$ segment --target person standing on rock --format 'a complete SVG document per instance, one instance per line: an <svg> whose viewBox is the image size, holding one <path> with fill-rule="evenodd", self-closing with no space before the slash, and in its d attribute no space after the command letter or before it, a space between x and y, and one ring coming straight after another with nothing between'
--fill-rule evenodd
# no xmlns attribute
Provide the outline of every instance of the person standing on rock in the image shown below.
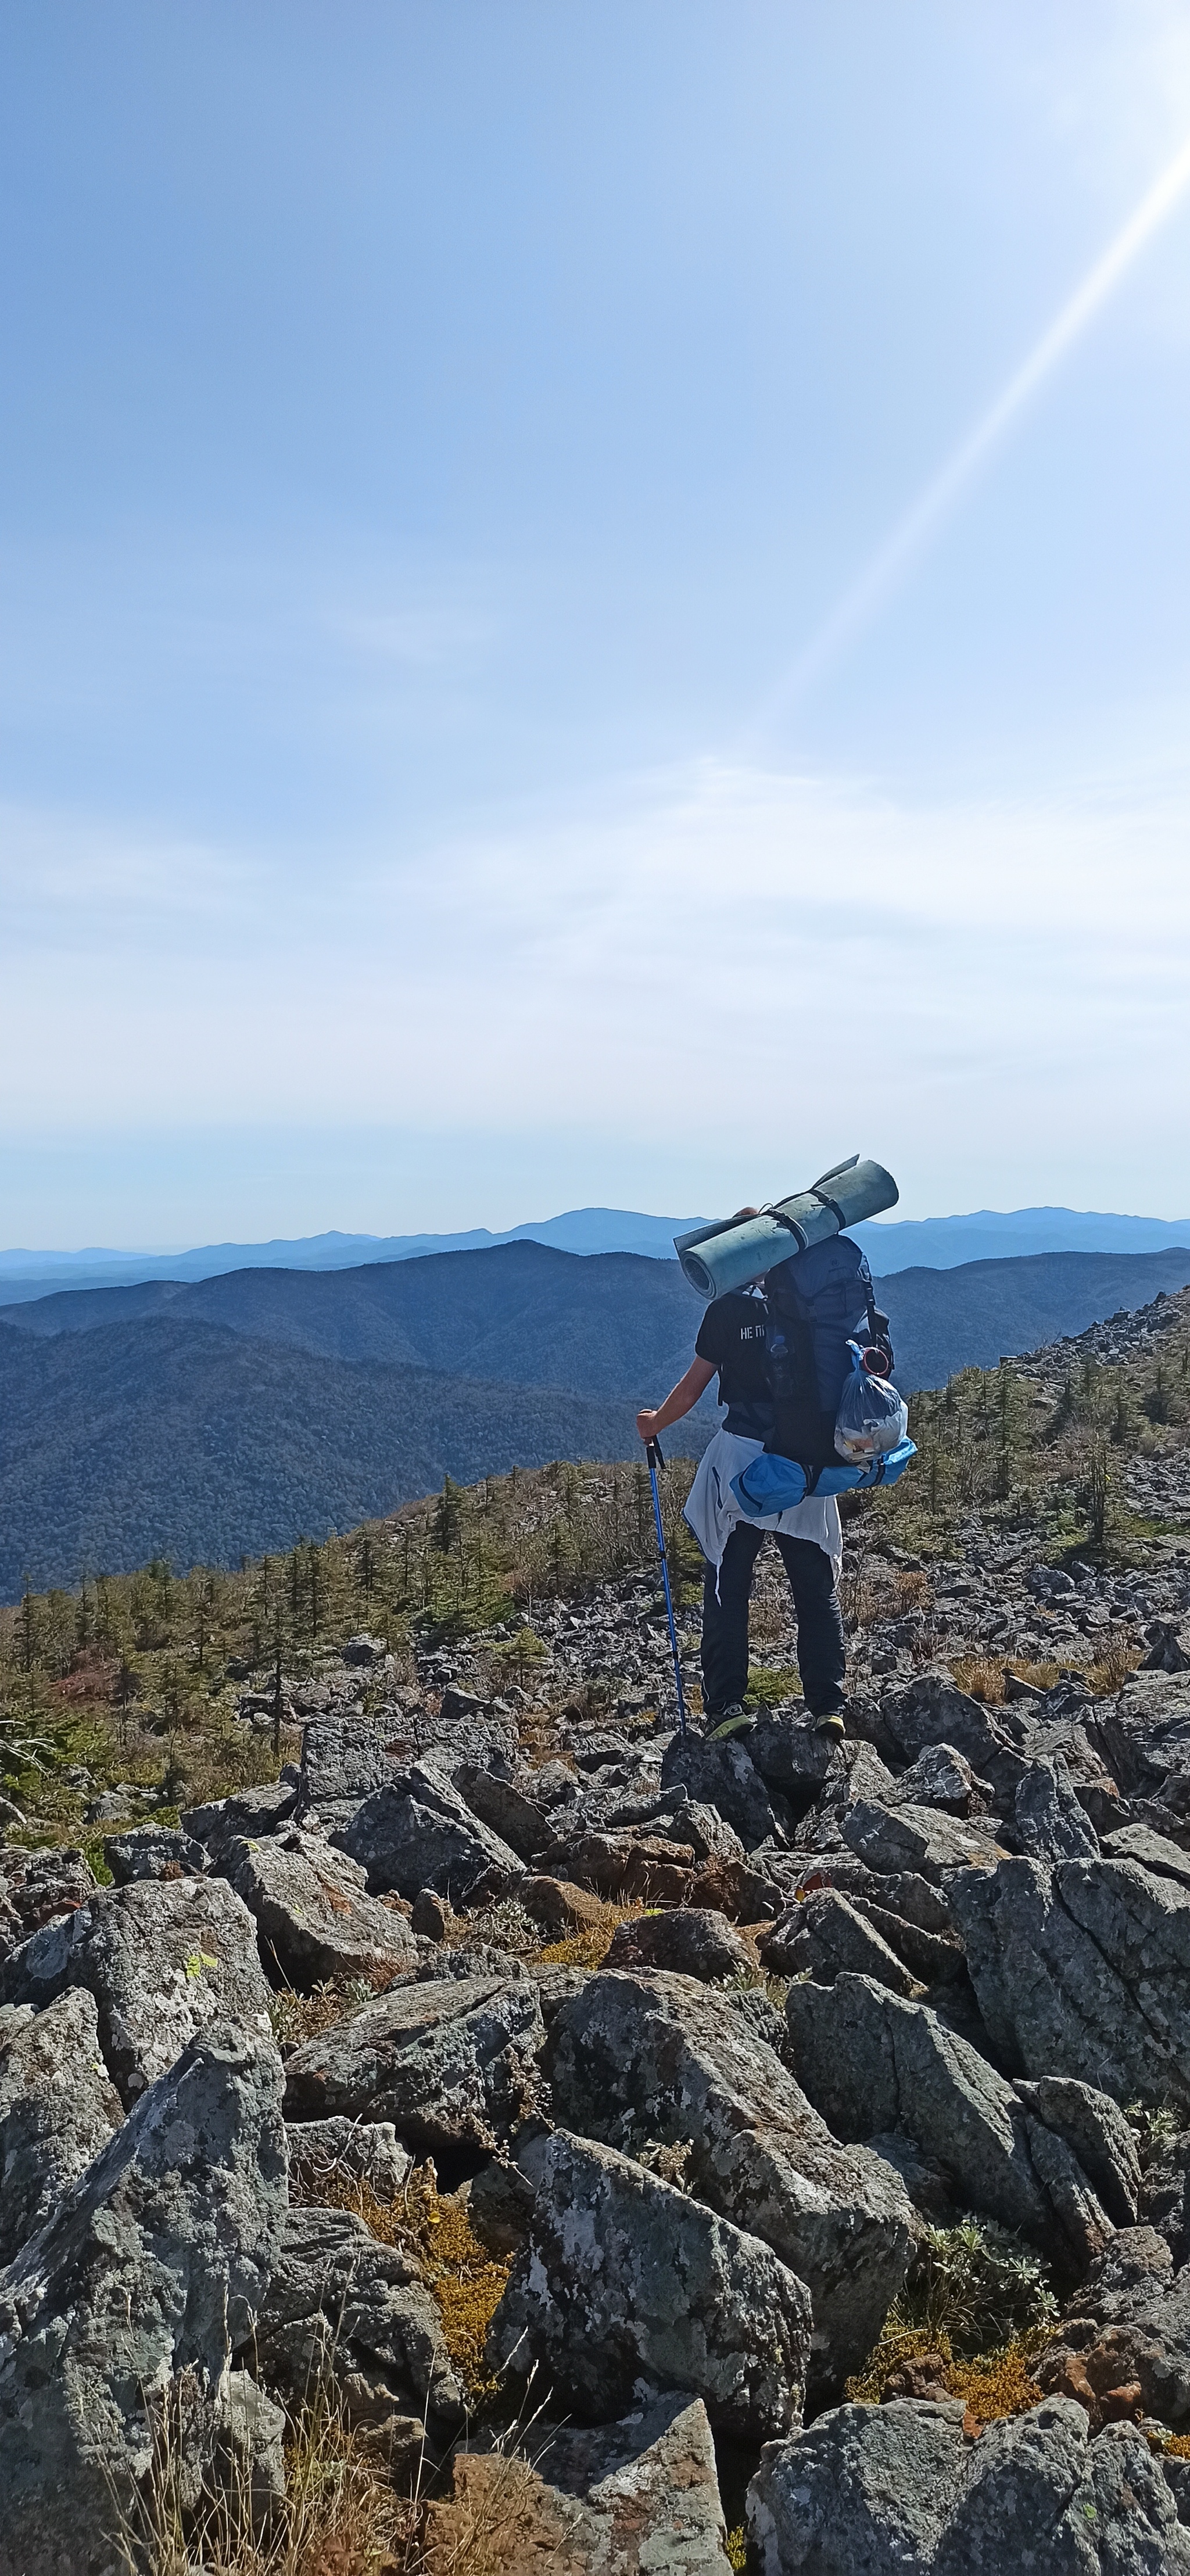
<svg viewBox="0 0 1190 2576"><path fill-rule="evenodd" d="M714 1741L743 1732L753 1723L743 1709L749 1662L749 1608L755 1565L766 1535L772 1535L784 1563L797 1619L797 1658L807 1707L823 1734L845 1736L845 1644L837 1590L843 1550L840 1517L835 1497L813 1497L762 1520L743 1520L731 1489L732 1479L762 1450L775 1422L767 1362L768 1313L762 1292L746 1291L717 1296L704 1314L691 1366L659 1407L638 1412L637 1431L646 1443L690 1412L717 1374L726 1417L701 1462L683 1513L706 1559L701 1650L706 1731Z"/></svg>

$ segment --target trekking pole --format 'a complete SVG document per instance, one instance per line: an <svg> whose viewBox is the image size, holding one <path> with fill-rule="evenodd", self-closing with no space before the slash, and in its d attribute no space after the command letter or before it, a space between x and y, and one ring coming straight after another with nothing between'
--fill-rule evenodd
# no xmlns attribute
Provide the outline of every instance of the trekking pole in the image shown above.
<svg viewBox="0 0 1190 2576"><path fill-rule="evenodd" d="M647 1455L655 1519L658 1554L660 1562L675 1681L680 1735L685 1737L687 1730L687 1718L681 1674L679 1649L673 1607L659 1493L658 1469L665 1465L659 1442L655 1437L647 1443Z"/></svg>

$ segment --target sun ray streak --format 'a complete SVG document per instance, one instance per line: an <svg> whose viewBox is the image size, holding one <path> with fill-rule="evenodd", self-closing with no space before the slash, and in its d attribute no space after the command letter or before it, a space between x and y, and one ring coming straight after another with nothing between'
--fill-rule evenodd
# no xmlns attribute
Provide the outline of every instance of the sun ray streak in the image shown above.
<svg viewBox="0 0 1190 2576"><path fill-rule="evenodd" d="M763 734L872 620L907 570L942 525L999 442L1094 319L1148 243L1177 208L1190 182L1190 144L1188 140L1084 279L998 397L897 523L812 637L760 703L749 728L749 741Z"/></svg>

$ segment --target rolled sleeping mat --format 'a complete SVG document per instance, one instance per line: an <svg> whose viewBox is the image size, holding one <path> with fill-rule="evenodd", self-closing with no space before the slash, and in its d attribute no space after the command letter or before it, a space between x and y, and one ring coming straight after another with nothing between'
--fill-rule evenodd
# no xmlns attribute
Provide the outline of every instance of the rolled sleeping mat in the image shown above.
<svg viewBox="0 0 1190 2576"><path fill-rule="evenodd" d="M802 1502L812 1488L815 1498L896 1483L917 1453L915 1442L906 1437L892 1450L879 1456L867 1470L838 1463L826 1466L814 1478L801 1463L763 1451L732 1481L731 1491L744 1517L752 1521L771 1517Z"/></svg>
<svg viewBox="0 0 1190 2576"><path fill-rule="evenodd" d="M854 1159L822 1176L811 1188L770 1206L757 1216L694 1229L674 1239L683 1274L707 1300L750 1284L810 1245L897 1204L899 1193L892 1176L875 1162Z"/></svg>

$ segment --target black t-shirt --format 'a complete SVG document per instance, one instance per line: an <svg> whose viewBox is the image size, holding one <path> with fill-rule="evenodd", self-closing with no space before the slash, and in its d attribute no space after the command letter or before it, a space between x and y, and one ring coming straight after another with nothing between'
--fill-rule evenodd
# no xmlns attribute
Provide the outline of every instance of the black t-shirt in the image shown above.
<svg viewBox="0 0 1190 2576"><path fill-rule="evenodd" d="M731 1291L713 1300L706 1310L696 1341L696 1355L717 1367L720 1382L719 1403L728 1407L725 1428L733 1434L764 1440L773 1428L774 1417L767 1372L767 1308L762 1298Z"/></svg>

